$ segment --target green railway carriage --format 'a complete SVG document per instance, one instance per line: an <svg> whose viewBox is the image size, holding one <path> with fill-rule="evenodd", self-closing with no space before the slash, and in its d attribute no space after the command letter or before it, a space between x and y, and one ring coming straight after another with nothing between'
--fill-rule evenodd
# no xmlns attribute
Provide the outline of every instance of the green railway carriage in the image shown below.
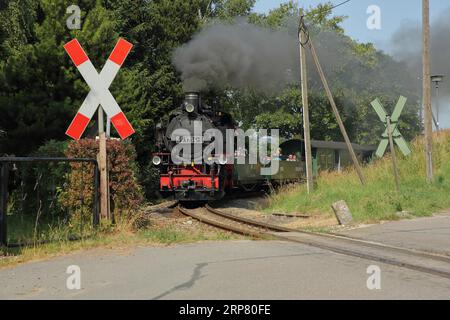
<svg viewBox="0 0 450 320"><path fill-rule="evenodd" d="M285 161L281 160L272 160L275 161L279 161L279 169L276 174L269 176L265 176L261 175L262 165L251 165L245 164L241 165L237 164L234 165L234 185L244 186L245 187L252 186L256 184L262 184L268 181L302 181L305 176L305 167L304 163L300 161L292 162Z"/></svg>
<svg viewBox="0 0 450 320"><path fill-rule="evenodd" d="M346 143L342 142L336 142L311 140L311 144L313 164L313 172L316 174L321 171L332 170L340 171L344 168L352 165L352 160L349 152ZM284 155L294 154L297 155L297 159L301 159L302 162L305 162L305 149L303 140L289 140L279 145ZM376 150L376 146L364 146L356 144L352 144L354 150L359 161L364 162L370 161L373 155Z"/></svg>
<svg viewBox="0 0 450 320"><path fill-rule="evenodd" d="M262 164L250 165L242 164L244 165L234 164L234 177L235 185L243 186L246 189L252 189L256 186L266 183L269 181L273 183L294 182L306 180L305 149L303 140L288 140L280 145L281 152L280 156L271 161L279 161L279 169L277 173L271 176L265 176L261 175ZM345 143L341 142L312 141L313 174L316 175L321 171L331 171L335 170L339 171L346 167L351 166L352 162L350 154ZM353 144L353 147L358 158L361 162L369 162L377 148L373 146L364 146Z"/></svg>

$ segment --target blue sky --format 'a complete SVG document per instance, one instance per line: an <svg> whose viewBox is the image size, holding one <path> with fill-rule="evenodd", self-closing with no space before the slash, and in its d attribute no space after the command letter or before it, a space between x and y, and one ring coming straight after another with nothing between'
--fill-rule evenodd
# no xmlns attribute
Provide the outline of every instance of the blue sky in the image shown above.
<svg viewBox="0 0 450 320"><path fill-rule="evenodd" d="M338 15L345 15L349 18L344 22L343 26L349 36L362 42L371 42L375 44L377 48L384 50L389 51L389 43L392 36L402 23L412 23L419 26L421 19L421 7L422 0L352 0L348 3L335 9L334 13ZM381 11L381 30L369 30L365 24L369 16L366 12L369 5L376 5L380 7ZM282 3L287 2L287 0L257 0L255 11L263 13L277 7ZM450 0L430 0L431 20L435 18L445 9L450 7ZM303 7L314 6L320 3L329 2L326 0L298 0ZM337 4L343 2L343 0L329 0L333 3Z"/></svg>

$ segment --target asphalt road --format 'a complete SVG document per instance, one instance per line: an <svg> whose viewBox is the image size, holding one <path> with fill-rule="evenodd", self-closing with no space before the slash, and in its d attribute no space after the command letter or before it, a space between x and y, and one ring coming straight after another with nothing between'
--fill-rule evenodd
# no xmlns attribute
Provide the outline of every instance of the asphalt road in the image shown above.
<svg viewBox="0 0 450 320"><path fill-rule="evenodd" d="M433 217L422 218L411 220L406 220L395 222L391 222L367 227L344 232L341 234L387 244L402 247L446 255L450 256L450 213L437 214Z"/></svg>
<svg viewBox="0 0 450 320"><path fill-rule="evenodd" d="M375 263L381 270L381 290L371 290L367 289L367 268L374 263L366 260L345 256L303 245L278 241L237 241L193 244L162 248L137 248L128 252L120 251L94 250L41 262L30 263L13 268L0 270L0 299L7 299L450 299L450 280L392 266ZM67 290L66 285L66 270L69 265L78 265L81 270L81 290Z"/></svg>

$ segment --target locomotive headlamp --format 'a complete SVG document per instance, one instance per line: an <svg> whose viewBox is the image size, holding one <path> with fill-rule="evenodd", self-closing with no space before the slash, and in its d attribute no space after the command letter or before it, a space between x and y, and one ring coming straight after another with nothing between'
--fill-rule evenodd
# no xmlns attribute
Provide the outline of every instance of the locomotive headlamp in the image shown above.
<svg viewBox="0 0 450 320"><path fill-rule="evenodd" d="M200 102L200 94L196 92L189 92L185 94L184 105L184 107L187 112L187 113L192 114L198 110L200 110L201 103Z"/></svg>
<svg viewBox="0 0 450 320"><path fill-rule="evenodd" d="M185 110L189 113L193 113L195 110L195 106L189 103L186 103L185 108Z"/></svg>
<svg viewBox="0 0 450 320"><path fill-rule="evenodd" d="M162 161L160 157L158 156L154 156L152 160L153 164L156 166L160 165Z"/></svg>

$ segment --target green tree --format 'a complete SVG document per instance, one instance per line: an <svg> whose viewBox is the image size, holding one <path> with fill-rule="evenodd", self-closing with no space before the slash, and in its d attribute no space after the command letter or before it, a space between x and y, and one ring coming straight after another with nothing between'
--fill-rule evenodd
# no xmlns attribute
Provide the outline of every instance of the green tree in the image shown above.
<svg viewBox="0 0 450 320"><path fill-rule="evenodd" d="M249 16L256 1L257 0L200 0L198 8L198 15L202 23L206 23L208 21L212 19L219 19L226 20L241 16Z"/></svg>
<svg viewBox="0 0 450 320"><path fill-rule="evenodd" d="M64 50L63 45L74 38L78 39L98 70L102 68L120 36L126 39L135 45L110 90L126 113L137 133L130 139L135 146L141 172L141 181L147 184L146 195L151 195L155 186L150 161L154 146L154 130L156 124L165 120L169 112L180 105L183 95L180 77L172 65L172 56L174 49L187 42L204 26L217 19L230 21L237 16L246 17L250 22L264 27L286 31L296 36L299 17L299 4L292 0L264 15L251 12L256 0L77 0L82 12L82 30L68 30L66 26L68 2L63 0L13 0L0 2L0 114L0 129L8 133L0 145L0 153L27 155L49 140L66 141L64 133L89 90L86 84ZM376 50L372 44L361 44L346 36L341 24L345 17L332 15L330 2L306 10L308 25L328 77L339 108L353 141L363 143L376 143L383 129L369 103L378 96L387 106L393 106L401 93L409 98L401 124L401 131L410 139L419 131L417 95L414 80L406 76L406 67L396 62L389 56ZM298 84L294 83L276 95L232 89L204 93L207 101L218 108L230 111L245 128L280 128L285 138L302 134L302 108ZM316 139L343 140L322 87L310 64L310 93L312 136ZM332 44L336 49L328 49Z"/></svg>

